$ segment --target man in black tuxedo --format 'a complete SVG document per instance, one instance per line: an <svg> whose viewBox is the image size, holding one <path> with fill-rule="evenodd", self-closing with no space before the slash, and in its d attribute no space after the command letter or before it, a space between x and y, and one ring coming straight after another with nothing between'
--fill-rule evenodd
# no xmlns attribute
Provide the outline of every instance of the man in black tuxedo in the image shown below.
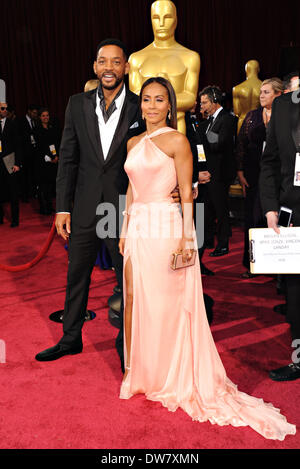
<svg viewBox="0 0 300 469"><path fill-rule="evenodd" d="M210 256L215 257L223 256L229 252L229 238L231 235L231 231L229 215L229 188L236 174L234 150L236 132L237 120L234 116L225 111L221 105L222 99L222 92L218 87L212 86L208 86L201 91L199 95L201 100L201 110L210 117L198 126L202 132L203 143L208 171L211 177L206 187L205 203L205 247L211 248L214 247L214 238L215 220L217 220L217 245L214 251L210 253Z"/></svg>
<svg viewBox="0 0 300 469"><path fill-rule="evenodd" d="M197 103L196 101L193 108L185 113L186 135L190 143L191 149L193 156L193 180L192 178L194 195L194 220L196 227L196 208L197 204L204 204L205 197L206 185L210 180L210 174L207 170L207 161L202 161L203 157L201 151L201 146L203 143L199 130L199 126L201 121L196 114L196 107ZM201 270L202 275L212 276L215 274L203 264L202 259L204 252L204 246L198 246L198 252Z"/></svg>
<svg viewBox="0 0 300 469"><path fill-rule="evenodd" d="M0 180L1 188L7 187L11 206L11 227L13 228L19 226L19 201L18 186L17 173L20 169L21 163L21 151L15 122L7 118L7 103L1 102L0 105ZM11 168L8 169L5 163L5 158L12 154L14 154L14 161L12 164ZM2 203L0 203L0 224L2 224L4 215L3 210Z"/></svg>
<svg viewBox="0 0 300 469"><path fill-rule="evenodd" d="M292 209L292 226L300 226L300 186L295 183L295 164L300 156L296 156L300 151L300 95L297 90L292 93L288 93L277 98L273 102L271 119L268 125L266 147L261 160L260 185L260 194L263 211L267 218L268 226L278 232L278 213L281 205ZM287 319L290 324L292 340L300 340L300 275L285 275L286 283L287 315ZM276 381L286 381L300 378L300 363L293 363L270 372L270 378ZM299 347L299 341L296 346Z"/></svg>
<svg viewBox="0 0 300 469"><path fill-rule="evenodd" d="M65 125L60 148L60 155L57 179L57 210L56 223L57 231L66 241L69 237L69 260L66 297L63 319L63 336L57 345L38 354L35 358L40 361L54 360L64 355L80 353L82 349L82 331L87 305L91 273L95 263L100 242L95 229L101 216L96 214L102 202L108 203L116 209L117 228L115 237L104 239L115 269L118 285L122 287L123 281L123 259L118 248L119 236L118 215L120 194L126 194L128 182L126 174L123 168L127 152L126 144L130 137L142 131L138 107L138 97L125 87L124 79L129 70L125 46L119 40L108 39L99 44L93 68L101 84L97 89L71 97L66 110ZM116 344L123 370L123 329L122 323Z"/></svg>
<svg viewBox="0 0 300 469"><path fill-rule="evenodd" d="M28 202L28 199L34 195L36 191L35 163L36 153L36 143L34 133L37 124L38 114L38 106L33 104L28 106L27 112L25 116L18 119L18 127L22 145L22 152L23 156L22 165L21 184L22 188L22 198L24 202Z"/></svg>

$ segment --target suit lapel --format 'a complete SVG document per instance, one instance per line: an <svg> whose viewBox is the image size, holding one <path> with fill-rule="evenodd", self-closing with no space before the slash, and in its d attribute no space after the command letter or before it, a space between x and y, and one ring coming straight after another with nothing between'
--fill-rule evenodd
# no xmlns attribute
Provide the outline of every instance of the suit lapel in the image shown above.
<svg viewBox="0 0 300 469"><path fill-rule="evenodd" d="M126 96L124 102L123 108L122 108L118 124L105 162L105 164L111 159L126 136L131 123L137 111L136 103L133 103L128 95L128 92L126 88Z"/></svg>
<svg viewBox="0 0 300 469"><path fill-rule="evenodd" d="M296 104L291 101L290 117L291 121L292 135L295 145L295 146L298 151L298 144L299 146L297 135L298 125L300 125L299 121L300 115L300 111L299 104Z"/></svg>
<svg viewBox="0 0 300 469"><path fill-rule="evenodd" d="M84 110L84 114L86 122L87 132L92 143L96 154L103 164L104 162L103 152L101 143L98 123L98 119L97 115L95 111L96 105L96 95L97 89L91 92L84 95L84 102L83 106Z"/></svg>
<svg viewBox="0 0 300 469"><path fill-rule="evenodd" d="M209 130L209 131L213 131L213 129L216 124L221 116L222 116L224 112L223 108L218 114L216 118L214 120Z"/></svg>

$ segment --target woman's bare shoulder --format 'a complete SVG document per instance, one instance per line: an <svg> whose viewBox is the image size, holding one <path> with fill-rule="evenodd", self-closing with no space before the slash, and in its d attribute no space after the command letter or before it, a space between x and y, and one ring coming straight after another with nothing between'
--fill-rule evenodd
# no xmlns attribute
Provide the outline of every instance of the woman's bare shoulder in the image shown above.
<svg viewBox="0 0 300 469"><path fill-rule="evenodd" d="M180 132L176 130L177 131L172 132L170 141L172 145L173 148L176 149L184 147L187 145L189 145L189 142L186 136Z"/></svg>
<svg viewBox="0 0 300 469"><path fill-rule="evenodd" d="M135 136L131 137L127 142L127 151L129 151L137 144L138 144L141 139L145 136L146 132L143 132L142 134Z"/></svg>

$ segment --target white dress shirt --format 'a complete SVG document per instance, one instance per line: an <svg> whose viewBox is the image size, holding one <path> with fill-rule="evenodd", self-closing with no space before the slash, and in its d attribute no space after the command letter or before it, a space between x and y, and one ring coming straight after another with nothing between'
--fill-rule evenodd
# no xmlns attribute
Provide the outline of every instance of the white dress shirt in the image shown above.
<svg viewBox="0 0 300 469"><path fill-rule="evenodd" d="M222 105L220 108L218 108L212 116L213 118L211 125L212 126L215 120L218 115L223 109Z"/></svg>
<svg viewBox="0 0 300 469"><path fill-rule="evenodd" d="M105 123L100 105L100 99L97 92L96 97L96 112L98 119L99 130L104 159L106 159L114 136L120 117L126 94L126 90L125 85L120 95L115 99L116 109L112 114L106 123Z"/></svg>
<svg viewBox="0 0 300 469"><path fill-rule="evenodd" d="M6 117L5 117L1 119L0 120L1 130L3 131L6 119Z"/></svg>

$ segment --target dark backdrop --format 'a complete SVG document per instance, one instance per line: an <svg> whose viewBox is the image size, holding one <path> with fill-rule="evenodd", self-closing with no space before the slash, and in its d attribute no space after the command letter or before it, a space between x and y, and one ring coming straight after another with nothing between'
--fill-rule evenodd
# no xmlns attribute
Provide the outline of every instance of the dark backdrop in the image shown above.
<svg viewBox="0 0 300 469"><path fill-rule="evenodd" d="M31 102L49 106L52 113L63 119L65 106L70 95L82 91L86 81L94 76L92 68L96 44L106 37L119 37L127 44L130 52L141 49L153 41L150 13L151 0L0 0L1 37L0 42L0 77L7 82L7 100L14 105L18 115L26 113L26 103ZM249 59L257 59L261 67L260 79L264 79L279 74L281 50L286 47L300 45L300 2L289 0L285 1L253 0L173 0L177 7L178 23L176 34L177 41L189 48L198 51L201 57L200 88L208 84L217 84L230 93L233 86L245 79L244 65Z"/></svg>

